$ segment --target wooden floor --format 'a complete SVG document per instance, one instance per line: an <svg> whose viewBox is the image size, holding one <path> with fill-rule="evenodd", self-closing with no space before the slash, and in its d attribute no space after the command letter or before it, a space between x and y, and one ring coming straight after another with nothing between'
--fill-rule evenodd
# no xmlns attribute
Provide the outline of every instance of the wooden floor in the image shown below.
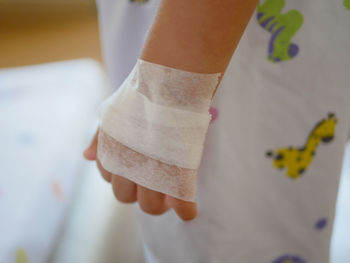
<svg viewBox="0 0 350 263"><path fill-rule="evenodd" d="M101 61L101 57L98 27L96 10L94 5L32 5L0 4L0 68L34 64L85 57L89 57Z"/></svg>

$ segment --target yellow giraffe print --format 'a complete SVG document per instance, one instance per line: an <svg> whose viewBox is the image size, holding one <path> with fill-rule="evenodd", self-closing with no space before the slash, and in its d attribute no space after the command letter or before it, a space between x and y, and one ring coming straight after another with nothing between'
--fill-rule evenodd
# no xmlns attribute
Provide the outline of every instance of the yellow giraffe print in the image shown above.
<svg viewBox="0 0 350 263"><path fill-rule="evenodd" d="M274 150L267 151L266 155L273 158L273 164L276 168L281 169L286 169L286 173L290 178L295 179L299 178L306 170L310 164L316 153L317 146L321 140L324 144L330 142L334 138L335 128L337 121L336 117L333 113L329 113L327 119L323 119L317 123L308 136L306 142L303 146L299 147L292 147L278 148Z"/></svg>

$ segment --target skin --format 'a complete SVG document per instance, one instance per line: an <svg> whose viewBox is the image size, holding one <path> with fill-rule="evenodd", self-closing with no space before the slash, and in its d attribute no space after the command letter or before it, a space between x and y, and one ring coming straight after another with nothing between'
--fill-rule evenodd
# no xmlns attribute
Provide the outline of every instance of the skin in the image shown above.
<svg viewBox="0 0 350 263"><path fill-rule="evenodd" d="M191 1L185 0L162 0L157 11L141 52L140 59L159 64L192 72L207 73L216 73L221 72L220 82L242 35L257 4L258 0L195 0ZM98 129L90 145L84 152L84 156L87 160L96 161L103 178L111 184L116 199L124 203L132 203L137 201L144 212L154 215L161 215L170 209L174 209L178 216L185 221L194 219L197 214L197 205L193 202L187 202L146 188L136 184L118 175L112 174L102 168L96 156L99 130ZM217 89L212 93L213 97Z"/></svg>

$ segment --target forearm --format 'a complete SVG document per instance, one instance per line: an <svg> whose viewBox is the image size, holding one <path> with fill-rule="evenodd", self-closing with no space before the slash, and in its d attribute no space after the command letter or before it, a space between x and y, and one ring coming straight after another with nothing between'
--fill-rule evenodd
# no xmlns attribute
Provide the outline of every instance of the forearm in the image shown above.
<svg viewBox="0 0 350 263"><path fill-rule="evenodd" d="M215 73L220 72L224 73L228 65L238 43L257 4L258 0L162 0L142 50L140 58L151 62L189 71L203 73Z"/></svg>

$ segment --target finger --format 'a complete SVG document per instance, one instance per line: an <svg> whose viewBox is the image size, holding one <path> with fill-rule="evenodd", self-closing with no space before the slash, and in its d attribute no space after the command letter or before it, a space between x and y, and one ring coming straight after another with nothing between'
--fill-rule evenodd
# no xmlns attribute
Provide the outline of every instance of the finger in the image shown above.
<svg viewBox="0 0 350 263"><path fill-rule="evenodd" d="M197 208L196 204L197 203L184 201L170 196L167 196L167 201L169 204L175 211L179 217L185 221L191 220L195 218L197 214Z"/></svg>
<svg viewBox="0 0 350 263"><path fill-rule="evenodd" d="M98 138L99 130L98 128L89 146L85 150L83 154L86 159L92 161L92 160L96 160L97 152Z"/></svg>
<svg viewBox="0 0 350 263"><path fill-rule="evenodd" d="M115 197L120 201L126 203L131 203L136 201L137 199L137 185L133 182L125 178L118 175L112 175L112 186Z"/></svg>
<svg viewBox="0 0 350 263"><path fill-rule="evenodd" d="M154 215L158 215L162 214L167 211L170 207L168 207L165 201L165 195L162 193L151 190L142 186L138 185L137 188L137 199L139 203L140 207L144 212Z"/></svg>
<svg viewBox="0 0 350 263"><path fill-rule="evenodd" d="M109 172L103 168L99 160L97 158L96 160L97 166L102 176L107 182L111 182L112 177L112 173Z"/></svg>

